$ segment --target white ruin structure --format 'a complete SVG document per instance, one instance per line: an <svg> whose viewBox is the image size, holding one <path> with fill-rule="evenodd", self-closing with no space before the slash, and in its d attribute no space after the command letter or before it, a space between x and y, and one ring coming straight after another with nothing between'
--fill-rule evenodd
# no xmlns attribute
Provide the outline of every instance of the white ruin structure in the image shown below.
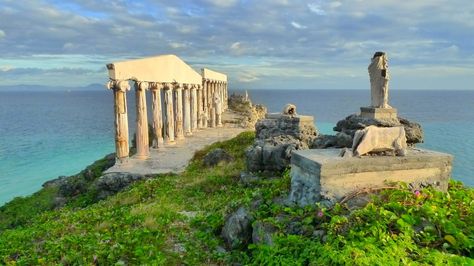
<svg viewBox="0 0 474 266"><path fill-rule="evenodd" d="M205 128L216 123L216 115L212 116L209 109L216 109L213 99L218 96L222 104L222 108L219 108L219 120L227 105L227 75L207 69L202 69L202 76L175 55L164 55L153 57L112 63L107 65L109 80L106 87L114 91L115 131L116 161L120 164L129 158L129 136L126 92L130 90L132 84L135 90L136 110L136 154L134 158L142 160L149 158L150 154L149 145L148 126L147 91L151 94L151 120L153 127L153 148L162 148L165 144L172 145L190 135L196 130Z"/></svg>
<svg viewBox="0 0 474 266"><path fill-rule="evenodd" d="M448 154L422 149L407 146L407 137L405 128L397 118L397 110L388 104L388 84L389 78L386 53L376 52L368 69L370 78L371 92L371 107L361 107L360 122L361 127L353 133L352 149L344 148L310 149L293 151L291 158L291 191L289 197L290 201L302 206L311 205L321 201L332 204L358 192L373 189L381 189L389 182L403 182L410 185L414 189L421 189L427 186L432 186L441 191L446 191L451 175L453 156ZM394 126L375 126L368 123L374 121ZM393 156L392 152L399 156Z"/></svg>

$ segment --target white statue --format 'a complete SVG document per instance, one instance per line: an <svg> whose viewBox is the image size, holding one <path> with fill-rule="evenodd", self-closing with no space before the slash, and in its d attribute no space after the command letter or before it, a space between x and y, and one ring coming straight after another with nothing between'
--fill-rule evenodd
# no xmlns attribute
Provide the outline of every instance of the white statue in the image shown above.
<svg viewBox="0 0 474 266"><path fill-rule="evenodd" d="M388 58L384 52L376 52L374 55L368 68L371 86L371 106L377 108L392 108L388 103L388 87L389 81L388 62Z"/></svg>

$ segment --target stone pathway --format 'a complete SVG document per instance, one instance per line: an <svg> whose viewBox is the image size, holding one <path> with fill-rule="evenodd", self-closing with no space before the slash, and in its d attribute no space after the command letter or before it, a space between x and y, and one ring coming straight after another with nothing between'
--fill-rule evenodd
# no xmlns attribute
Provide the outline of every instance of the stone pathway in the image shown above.
<svg viewBox="0 0 474 266"><path fill-rule="evenodd" d="M128 172L128 173L145 175L165 173L178 173L183 171L193 157L195 152L214 142L226 140L236 137L239 133L250 130L238 127L222 127L220 128L211 128L203 129L193 133L193 135L185 138L184 140L178 141L173 145L165 145L165 147L154 149L150 148L150 158L146 160L140 160L136 159L132 156L127 162L120 165L115 165L104 172L106 173L121 172Z"/></svg>

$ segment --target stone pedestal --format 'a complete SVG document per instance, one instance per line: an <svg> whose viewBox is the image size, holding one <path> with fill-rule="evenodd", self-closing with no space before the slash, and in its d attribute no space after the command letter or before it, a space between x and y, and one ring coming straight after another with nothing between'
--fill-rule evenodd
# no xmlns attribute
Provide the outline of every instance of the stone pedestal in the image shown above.
<svg viewBox="0 0 474 266"><path fill-rule="evenodd" d="M378 188L387 186L385 182L404 182L410 184L415 188L431 185L442 191L446 191L451 173L453 156L443 153L419 149L408 149L407 155L402 157L388 156L371 156L344 158L339 156L341 149L311 149L294 151L291 160L291 187L290 200L302 206L313 204L321 199L338 200L355 191L367 188Z"/></svg>
<svg viewBox="0 0 474 266"><path fill-rule="evenodd" d="M386 108L366 107L361 107L361 117L369 118L374 119L397 119L397 109L395 108Z"/></svg>

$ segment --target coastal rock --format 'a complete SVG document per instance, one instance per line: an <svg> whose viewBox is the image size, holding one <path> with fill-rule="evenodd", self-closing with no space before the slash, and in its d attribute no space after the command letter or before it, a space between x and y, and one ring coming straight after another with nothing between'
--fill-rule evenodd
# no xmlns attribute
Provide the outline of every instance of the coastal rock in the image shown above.
<svg viewBox="0 0 474 266"><path fill-rule="evenodd" d="M223 238L225 243L228 248L233 249L243 246L247 245L250 241L252 237L252 225L251 225L253 218L247 209L241 206L237 211L233 213L228 216L222 229L221 235Z"/></svg>
<svg viewBox="0 0 474 266"><path fill-rule="evenodd" d="M413 146L418 143L423 143L424 141L424 135L423 130L420 124L415 122L412 122L408 120L403 118L399 118L400 123L404 126L407 139L407 143L409 146Z"/></svg>
<svg viewBox="0 0 474 266"><path fill-rule="evenodd" d="M247 167L248 171L254 172L261 171L278 172L283 170L289 166L292 152L295 150L308 149L310 145L316 139L318 132L314 125L313 117L309 116L293 116L281 114L268 114L266 118L258 121L255 126L256 132L256 138L253 145L246 150Z"/></svg>
<svg viewBox="0 0 474 266"><path fill-rule="evenodd" d="M256 122L261 119L265 117L267 110L265 106L259 104L253 105L247 93L244 95L234 94L230 95L228 101L228 105L229 109L236 113L241 115L240 121L238 122L241 127L248 128L253 128Z"/></svg>
<svg viewBox="0 0 474 266"><path fill-rule="evenodd" d="M352 137L349 135L343 132L339 132L335 135L320 135L312 142L310 147L316 149L323 149L332 147L337 148L348 148L352 147Z"/></svg>
<svg viewBox="0 0 474 266"><path fill-rule="evenodd" d="M127 173L119 172L114 173L108 173L103 175L96 180L93 185L97 193L96 198L99 200L104 199L119 192L135 182L146 178L145 176L136 174Z"/></svg>
<svg viewBox="0 0 474 266"><path fill-rule="evenodd" d="M222 162L230 162L235 159L224 150L220 148L216 148L204 156L203 160L203 164L207 167L212 167L217 165L221 163Z"/></svg>
<svg viewBox="0 0 474 266"><path fill-rule="evenodd" d="M423 131L421 125L419 124L400 117L396 118L380 119L376 119L364 117L356 114L352 114L342 120L338 121L333 130L350 136L352 140L356 131L372 125L379 127L395 127L403 125L406 133L407 143L410 146L414 146L418 143L423 143ZM336 137L327 137L316 141L311 147L318 148L322 148L337 147L339 148L348 147L352 146L344 146L337 144Z"/></svg>

